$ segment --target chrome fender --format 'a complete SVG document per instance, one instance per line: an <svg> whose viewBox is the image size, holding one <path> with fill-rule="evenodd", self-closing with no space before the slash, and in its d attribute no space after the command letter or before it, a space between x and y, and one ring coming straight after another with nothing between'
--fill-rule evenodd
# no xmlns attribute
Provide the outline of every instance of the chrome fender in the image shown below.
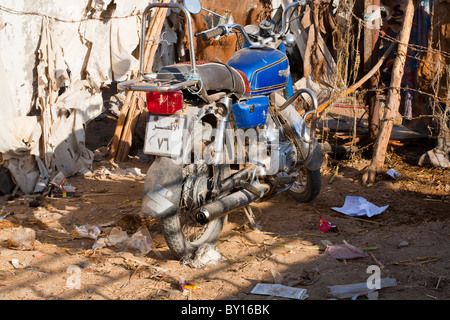
<svg viewBox="0 0 450 320"><path fill-rule="evenodd" d="M299 149L299 153L302 155L303 163L307 169L314 171L319 170L322 165L323 154L320 146L315 138L315 135L311 135L310 129L306 123L304 117L301 116L292 103L287 106L285 106L286 99L277 94L275 97L275 102L277 106L284 106L282 110L279 111L279 115L283 118L289 127L288 130L295 135L296 144ZM313 93L305 92L311 95Z"/></svg>

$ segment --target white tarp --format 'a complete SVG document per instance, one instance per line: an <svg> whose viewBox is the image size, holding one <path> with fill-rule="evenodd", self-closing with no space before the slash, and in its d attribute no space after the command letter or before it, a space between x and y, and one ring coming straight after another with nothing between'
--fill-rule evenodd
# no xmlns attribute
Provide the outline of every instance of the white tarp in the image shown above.
<svg viewBox="0 0 450 320"><path fill-rule="evenodd" d="M14 180L24 193L40 192L50 177L61 170L66 176L89 171L93 160L93 153L85 147L84 125L103 111L103 101L101 88L113 82L126 80L137 67L139 61L131 54L138 48L142 10L153 1L145 0L128 1L120 0L2 0L0 4L0 96L0 151L4 167L8 168ZM60 87L65 87L65 92L61 95Z"/></svg>

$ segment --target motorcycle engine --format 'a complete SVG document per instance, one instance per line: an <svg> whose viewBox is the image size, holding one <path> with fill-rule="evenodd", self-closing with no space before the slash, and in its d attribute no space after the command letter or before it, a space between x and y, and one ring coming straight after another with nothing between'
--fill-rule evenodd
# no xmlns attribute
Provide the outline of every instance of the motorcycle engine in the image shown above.
<svg viewBox="0 0 450 320"><path fill-rule="evenodd" d="M267 173L272 175L280 172L284 172L288 173L294 170L297 160L297 151L295 147L291 142L287 141L280 141L277 146L271 146L271 153L269 158L265 165L266 167Z"/></svg>
<svg viewBox="0 0 450 320"><path fill-rule="evenodd" d="M297 150L294 143L290 142L285 136L284 134L280 134L279 128L281 128L280 124L277 126L271 117L268 117L265 129L265 137L267 141L264 147L266 149L261 149L261 145L256 145L252 148L259 148L258 152L260 152L260 164L264 165L266 175L273 175L282 172L292 172L296 165L298 157ZM268 150L262 152L260 150ZM256 153L256 150L252 151Z"/></svg>

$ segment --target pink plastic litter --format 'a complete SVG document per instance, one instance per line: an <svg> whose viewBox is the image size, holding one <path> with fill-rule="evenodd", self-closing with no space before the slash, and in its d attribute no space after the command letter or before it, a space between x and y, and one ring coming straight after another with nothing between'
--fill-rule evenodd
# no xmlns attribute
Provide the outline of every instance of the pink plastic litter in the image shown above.
<svg viewBox="0 0 450 320"><path fill-rule="evenodd" d="M339 259L350 259L366 257L368 256L364 251L352 245L351 245L344 240L342 244L332 245L328 245L324 253L334 258Z"/></svg>

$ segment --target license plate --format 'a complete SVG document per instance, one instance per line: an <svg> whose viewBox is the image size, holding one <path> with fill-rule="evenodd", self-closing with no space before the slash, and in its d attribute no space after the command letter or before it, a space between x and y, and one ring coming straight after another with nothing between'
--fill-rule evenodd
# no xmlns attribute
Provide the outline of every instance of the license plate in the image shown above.
<svg viewBox="0 0 450 320"><path fill-rule="evenodd" d="M154 115L149 115L146 130L144 149L144 153L161 156L179 157L181 155L183 138L183 133L185 118L179 115L164 116Z"/></svg>

